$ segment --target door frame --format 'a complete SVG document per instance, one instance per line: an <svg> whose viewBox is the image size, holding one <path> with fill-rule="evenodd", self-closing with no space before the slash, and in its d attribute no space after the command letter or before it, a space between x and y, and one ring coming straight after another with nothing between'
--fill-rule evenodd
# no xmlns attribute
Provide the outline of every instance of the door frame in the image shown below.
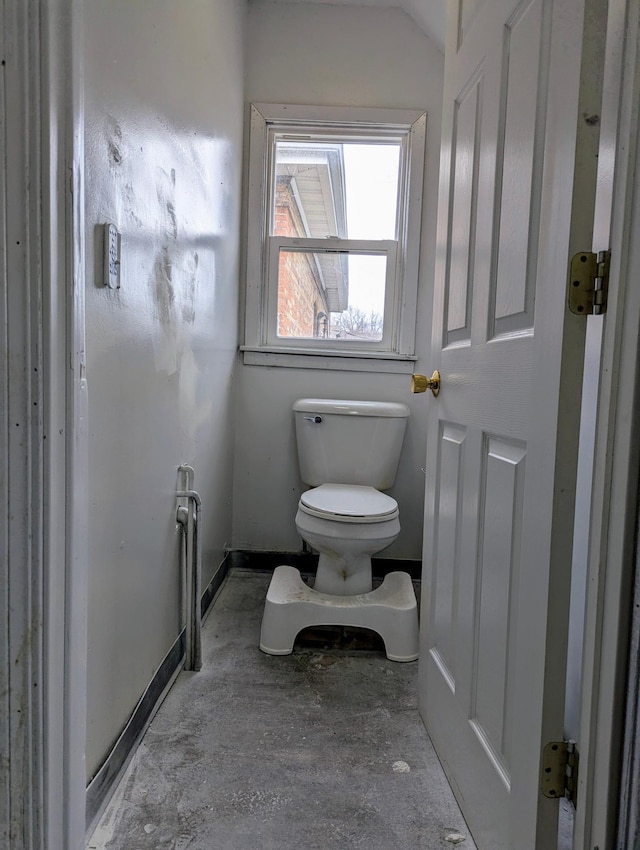
<svg viewBox="0 0 640 850"><path fill-rule="evenodd" d="M599 194L596 206L593 250L612 249L608 310L604 321L595 449L584 634L579 783L573 847L579 850L614 846L619 806L620 770L623 747L629 745L622 740L625 688L628 666L628 647L635 552L635 534L638 517L638 484L640 480L640 432L633 426L640 412L638 345L640 341L640 289L635 285L633 271L640 261L640 53L638 46L640 11L634 0L610 0L609 7L600 160ZM607 169L613 169L612 190L610 175L607 187Z"/></svg>
<svg viewBox="0 0 640 850"><path fill-rule="evenodd" d="M49 648L45 673L52 699L46 706L45 748L51 756L44 776L49 798L46 841L47 850L59 847L81 850L85 846L87 609L88 553L88 407L85 350L85 265L83 16L81 0L41 0L43 56L49 58L42 66L42 175L44 283L45 397L51 435L62 436L55 420L64 420L64 439L54 448L42 494L51 514L45 530L49 580L46 597L45 645Z"/></svg>
<svg viewBox="0 0 640 850"><path fill-rule="evenodd" d="M3 0L4 48L4 99L8 186L0 199L6 242L1 244L10 307L2 336L13 365L2 388L12 416L0 441L10 454L9 483L0 490L5 525L0 533L8 555L0 581L10 613L0 655L0 674L9 684L1 706L8 719L0 744L9 764L0 807L11 846L48 850L82 850L85 842L85 782L87 538L87 392L84 357L84 230L82 64L82 0ZM11 428L24 424L22 441L10 440Z"/></svg>
<svg viewBox="0 0 640 850"><path fill-rule="evenodd" d="M87 643L89 474L88 465L88 394L85 339L85 254L84 43L83 0L56 0L51 6L44 0L44 8L50 10L47 28L52 69L49 92L55 87L58 98L51 111L56 117L50 129L50 140L56 131L61 147L56 157L51 155L52 174L62 183L63 192L55 193L56 180L51 180L51 197L57 198L58 216L51 215L51 242L56 242L65 263L64 292L58 296L64 305L66 322L64 363L55 363L58 374L65 373L66 433L65 455L66 519L64 530L66 541L64 618L65 624L65 656L63 664L64 695L65 699L63 777L66 795L62 802L64 847L83 850L86 840L86 809ZM62 324L54 319L51 325L59 329Z"/></svg>

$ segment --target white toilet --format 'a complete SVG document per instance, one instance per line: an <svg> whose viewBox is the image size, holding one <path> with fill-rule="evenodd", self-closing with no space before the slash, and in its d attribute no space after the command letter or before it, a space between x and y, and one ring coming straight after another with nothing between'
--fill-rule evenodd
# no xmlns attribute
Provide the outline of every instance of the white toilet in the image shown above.
<svg viewBox="0 0 640 850"><path fill-rule="evenodd" d="M303 582L298 571L286 565L276 568L267 596L262 626L260 648L270 654L289 654L292 650L296 635L301 629L316 625L357 626L374 630L383 637L388 658L405 662L417 658L418 626L416 600L409 574L402 572L390 573L375 591L372 584L371 556L390 545L400 533L399 510L395 500L381 491L393 486L410 409L404 404L386 402L301 399L293 404L301 478L313 488L301 495L295 521L300 536L320 554L313 590Z"/></svg>

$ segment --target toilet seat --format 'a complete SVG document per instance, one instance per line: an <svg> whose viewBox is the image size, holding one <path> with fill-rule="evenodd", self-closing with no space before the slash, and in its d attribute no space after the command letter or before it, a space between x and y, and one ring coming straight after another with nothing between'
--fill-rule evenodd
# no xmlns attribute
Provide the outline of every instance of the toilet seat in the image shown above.
<svg viewBox="0 0 640 850"><path fill-rule="evenodd" d="M369 486L325 483L302 494L298 508L304 513L324 519L348 523L376 523L388 521L397 518L399 514L397 502L391 497Z"/></svg>

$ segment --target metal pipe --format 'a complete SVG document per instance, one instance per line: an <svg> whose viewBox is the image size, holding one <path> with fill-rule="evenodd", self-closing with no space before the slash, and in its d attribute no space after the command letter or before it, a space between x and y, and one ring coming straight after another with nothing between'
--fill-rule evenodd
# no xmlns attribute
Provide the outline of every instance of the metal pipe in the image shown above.
<svg viewBox="0 0 640 850"><path fill-rule="evenodd" d="M184 529L186 519L186 547L185 570L186 610L186 648L185 669L197 671L201 669L201 603L202 536L201 531L202 503L199 493L193 489L194 471L192 467L185 465L179 467L179 472L184 475L184 488L177 491L177 499L187 498L187 508L178 506L177 519Z"/></svg>
<svg viewBox="0 0 640 850"><path fill-rule="evenodd" d="M183 489L188 490L192 490L195 476L195 472L192 466L186 464L182 464L177 470L185 475Z"/></svg>
<svg viewBox="0 0 640 850"><path fill-rule="evenodd" d="M187 594L189 576L189 572L187 556L187 531L189 512L189 508L185 506L179 506L177 512L177 522L181 525L179 564L180 586L179 621L181 629L185 628L185 664L187 660L186 646L188 641L188 626L189 614Z"/></svg>
<svg viewBox="0 0 640 850"><path fill-rule="evenodd" d="M201 670L201 570L202 566L201 541L201 527L202 505L201 498L196 490L183 490L177 492L177 496L187 498L195 504L195 518L193 510L189 509L187 529L187 640L185 670Z"/></svg>
<svg viewBox="0 0 640 850"><path fill-rule="evenodd" d="M193 491L198 499L194 499L196 506L196 519L194 529L195 567L193 577L193 614L192 619L193 623L192 636L192 669L198 672L202 666L201 639L201 583L202 561L202 536L201 531L202 505L199 495Z"/></svg>
<svg viewBox="0 0 640 850"><path fill-rule="evenodd" d="M202 503L199 494L194 490L181 490L177 492L178 498L186 498L195 505L195 515L190 503L187 516L186 588L187 594L186 654L185 669L190 670L201 670L201 609L200 596L201 574L201 534L197 533L201 527Z"/></svg>

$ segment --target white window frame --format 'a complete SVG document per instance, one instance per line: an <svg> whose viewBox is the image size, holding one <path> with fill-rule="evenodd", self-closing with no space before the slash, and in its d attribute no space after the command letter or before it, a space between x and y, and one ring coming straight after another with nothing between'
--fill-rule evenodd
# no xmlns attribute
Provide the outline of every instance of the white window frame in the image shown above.
<svg viewBox="0 0 640 850"><path fill-rule="evenodd" d="M284 345L306 350L319 344L331 350L361 351L365 346L370 352L392 350L394 325L393 316L397 314L396 296L398 289L395 284L398 272L397 253L397 242L393 240L364 240L329 238L303 238L275 236L268 238L268 284L266 288L266 307L265 336L267 346L280 347ZM378 341L295 338L283 338L277 336L278 277L280 254L281 249L309 253L336 253L378 255L387 257L385 285L384 315L393 317L384 322L382 339Z"/></svg>
<svg viewBox="0 0 640 850"><path fill-rule="evenodd" d="M306 106L256 103L251 105L247 206L246 292L245 301L245 338L242 347L244 363L324 368L329 357L333 366L356 369L370 368L373 361L389 361L383 371L410 371L415 357L415 335L426 123L426 114L418 110ZM282 135L303 137L305 130L336 140L343 137L384 138L400 139L402 148L398 218L398 240L366 240L270 236L271 216L269 201L275 143ZM379 253L387 256L387 271L383 338L379 341L332 339L277 338L276 334L278 258L280 248L355 253ZM384 364L377 362L376 371Z"/></svg>

